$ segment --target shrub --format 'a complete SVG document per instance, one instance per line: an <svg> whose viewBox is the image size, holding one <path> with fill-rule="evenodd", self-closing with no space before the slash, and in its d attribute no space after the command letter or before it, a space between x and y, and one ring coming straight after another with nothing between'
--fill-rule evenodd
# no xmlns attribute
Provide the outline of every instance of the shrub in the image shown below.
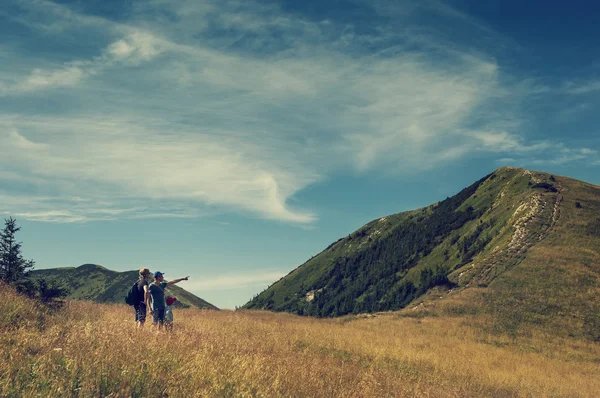
<svg viewBox="0 0 600 398"><path fill-rule="evenodd" d="M533 185L532 188L540 188L544 189L549 192L558 192L558 189L553 185L549 183L545 182L541 182Z"/></svg>

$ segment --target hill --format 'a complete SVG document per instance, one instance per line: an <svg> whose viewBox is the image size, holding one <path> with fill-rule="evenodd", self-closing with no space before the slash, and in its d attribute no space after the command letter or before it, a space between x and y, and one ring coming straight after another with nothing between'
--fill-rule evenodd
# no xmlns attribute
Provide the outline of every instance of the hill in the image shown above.
<svg viewBox="0 0 600 398"><path fill-rule="evenodd" d="M67 298L91 300L103 303L124 303L124 298L131 286L139 277L137 270L121 272L110 270L102 266L93 264L86 264L76 267L45 269L32 271L31 277L35 279L44 279L49 282L54 282L67 288L69 292ZM171 295L178 297L178 306L211 309L218 309L218 308L177 285L168 286Z"/></svg>
<svg viewBox="0 0 600 398"><path fill-rule="evenodd" d="M568 178L506 166L493 172L452 197L427 207L376 219L334 243L261 293L243 307L251 309L266 309L318 316L335 316L418 307L432 311L451 308L458 313L481 312L494 317L494 323L510 329L523 322L531 322L552 327L565 333L581 333L600 340L600 187Z"/></svg>

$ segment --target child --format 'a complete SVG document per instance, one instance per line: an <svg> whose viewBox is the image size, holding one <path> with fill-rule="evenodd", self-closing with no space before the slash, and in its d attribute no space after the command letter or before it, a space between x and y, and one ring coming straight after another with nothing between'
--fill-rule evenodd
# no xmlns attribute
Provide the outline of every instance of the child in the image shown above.
<svg viewBox="0 0 600 398"><path fill-rule="evenodd" d="M173 320L174 322L173 314L172 305L176 300L177 302L177 298L170 296L166 298L165 317L165 326L167 331L172 331L173 329Z"/></svg>

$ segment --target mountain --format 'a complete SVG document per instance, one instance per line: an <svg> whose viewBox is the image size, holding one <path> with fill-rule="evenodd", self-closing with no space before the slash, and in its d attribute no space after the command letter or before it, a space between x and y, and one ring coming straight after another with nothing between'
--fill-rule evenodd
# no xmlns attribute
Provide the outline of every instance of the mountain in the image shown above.
<svg viewBox="0 0 600 398"><path fill-rule="evenodd" d="M372 221L347 236L340 239L272 285L247 303L243 308L254 309L259 308L317 316L330 316L402 309L406 307L449 308L450 302L457 312L482 313L504 320L506 324L524 322L571 325L575 329L600 336L600 195L600 187L573 179L517 168L503 167L484 177L456 195L424 208L383 217Z"/></svg>
<svg viewBox="0 0 600 398"><path fill-rule="evenodd" d="M104 303L124 303L124 299L131 286L139 277L139 270L121 272L113 271L99 265L91 264L85 264L77 267L46 269L31 271L31 279L43 279L50 283L54 282L67 288L70 292L66 298L92 300ZM170 285L167 289L168 294L175 296L178 300L177 305L183 307L189 307L211 309L219 309L213 305L176 285Z"/></svg>

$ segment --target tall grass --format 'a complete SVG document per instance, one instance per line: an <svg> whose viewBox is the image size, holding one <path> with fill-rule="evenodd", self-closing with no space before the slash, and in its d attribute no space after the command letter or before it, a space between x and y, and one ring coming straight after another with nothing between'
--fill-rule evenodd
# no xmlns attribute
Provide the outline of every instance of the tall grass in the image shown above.
<svg viewBox="0 0 600 398"><path fill-rule="evenodd" d="M583 340L568 340L533 334L529 338L511 339L507 336L485 334L480 328L468 325L469 317L401 317L396 314L360 318L316 319L258 311L225 311L181 310L176 312L176 326L173 334L158 333L150 328L136 331L131 308L123 305L101 305L89 302L71 301L59 313L49 314L33 302L17 295L8 287L0 285L0 340L2 347L0 366L0 395L10 397L32 396L53 397L156 397L233 396L237 397L282 396L313 397L326 396L355 397L410 396L448 397L596 396L600 388L600 346Z"/></svg>

